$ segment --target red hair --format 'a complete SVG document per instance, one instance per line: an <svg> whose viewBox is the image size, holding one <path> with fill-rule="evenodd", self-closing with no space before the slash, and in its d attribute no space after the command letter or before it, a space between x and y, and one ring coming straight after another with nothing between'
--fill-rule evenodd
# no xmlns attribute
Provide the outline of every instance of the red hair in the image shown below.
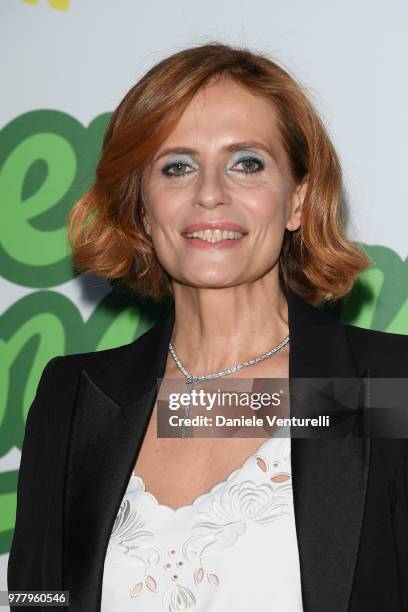
<svg viewBox="0 0 408 612"><path fill-rule="evenodd" d="M141 198L141 180L143 169L172 131L183 111L197 92L209 82L219 78L230 78L250 91L271 101L276 109L281 136L295 183L308 182L302 209L301 228L292 232L286 229L279 261L280 271L288 287L312 304L343 297L350 292L359 273L367 268L371 262L367 255L346 237L345 220L346 212L342 194L342 171L337 154L322 121L300 85L289 73L270 59L249 50L219 43L211 43L182 50L166 58L151 68L130 90L113 113L104 138L101 157L97 166L95 183L76 204L69 215L67 226L74 264L78 269L87 270L111 279L119 279L138 293L158 300L173 294L171 278L161 265L143 223L144 210Z"/></svg>

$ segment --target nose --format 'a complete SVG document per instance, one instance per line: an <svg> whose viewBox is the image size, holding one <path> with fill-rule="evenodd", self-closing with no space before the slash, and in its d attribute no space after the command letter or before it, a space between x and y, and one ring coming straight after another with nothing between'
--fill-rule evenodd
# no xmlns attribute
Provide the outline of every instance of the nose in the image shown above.
<svg viewBox="0 0 408 612"><path fill-rule="evenodd" d="M230 198L227 192L222 169L212 168L207 167L202 172L197 183L197 186L194 199L194 206L202 206L206 208L214 208L220 205L225 205L230 203Z"/></svg>

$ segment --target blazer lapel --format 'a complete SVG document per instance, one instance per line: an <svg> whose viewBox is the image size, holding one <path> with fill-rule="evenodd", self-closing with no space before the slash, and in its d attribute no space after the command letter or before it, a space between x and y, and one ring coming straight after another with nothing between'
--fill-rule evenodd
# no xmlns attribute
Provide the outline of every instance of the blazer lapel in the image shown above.
<svg viewBox="0 0 408 612"><path fill-rule="evenodd" d="M156 398L158 378L163 378L176 312L173 303L168 312L149 331L132 343L109 353L110 358L101 366L94 363L82 370L75 404L68 451L65 486L64 521L63 588L71 591L70 608L76 612L95 612L100 610L104 561L111 530L140 449ZM305 612L347 612L358 548L368 475L369 453L369 439L302 439L291 439L292 453L293 490L304 608ZM332 318L300 299L283 285L288 302L290 343L289 378L327 377L354 378L359 376L354 366L343 328Z"/></svg>
<svg viewBox="0 0 408 612"><path fill-rule="evenodd" d="M134 466L155 401L156 393L156 378L164 376L168 345L174 321L174 311L162 319L138 341L124 347L114 360L97 369L91 366L82 370L75 405L68 452L65 490L64 525L63 588L70 591L70 610L77 612L96 612L100 610L104 561L110 533Z"/></svg>
<svg viewBox="0 0 408 612"><path fill-rule="evenodd" d="M370 440L366 438L346 439L342 438L316 439L296 438L291 440L293 493L301 575L303 604L305 612L348 612L363 517L370 455ZM290 352L289 363L289 378L327 378L352 379L368 375L357 371L353 362L344 329L336 320L303 301L290 291L286 291L289 313ZM360 394L353 394L347 403L358 414ZM338 381L338 396L344 388L346 381ZM351 388L356 380L350 380Z"/></svg>

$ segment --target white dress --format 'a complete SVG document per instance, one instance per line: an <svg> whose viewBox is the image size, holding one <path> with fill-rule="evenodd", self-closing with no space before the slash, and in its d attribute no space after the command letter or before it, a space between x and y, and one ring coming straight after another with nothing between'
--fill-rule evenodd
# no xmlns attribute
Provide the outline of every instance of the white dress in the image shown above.
<svg viewBox="0 0 408 612"><path fill-rule="evenodd" d="M236 470L224 481L215 485L210 492L200 495L192 504L174 509L159 503L154 496L146 491L143 480L138 476L132 475L115 521L106 553L103 578L101 612L174 612L184 610L220 612L246 612L251 609L261 612L299 612L303 610L302 603L299 560L293 506L290 447L290 437L279 438L275 435L267 440Z"/></svg>

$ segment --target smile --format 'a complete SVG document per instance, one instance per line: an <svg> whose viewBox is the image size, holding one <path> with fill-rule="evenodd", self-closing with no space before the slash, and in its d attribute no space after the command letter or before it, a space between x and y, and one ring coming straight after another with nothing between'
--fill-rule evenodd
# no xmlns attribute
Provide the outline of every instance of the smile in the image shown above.
<svg viewBox="0 0 408 612"><path fill-rule="evenodd" d="M215 229L207 229L194 232L187 232L183 234L186 238L191 239L198 239L204 241L209 242L213 244L219 242L227 240L238 240L242 238L245 234L239 232L227 230Z"/></svg>

